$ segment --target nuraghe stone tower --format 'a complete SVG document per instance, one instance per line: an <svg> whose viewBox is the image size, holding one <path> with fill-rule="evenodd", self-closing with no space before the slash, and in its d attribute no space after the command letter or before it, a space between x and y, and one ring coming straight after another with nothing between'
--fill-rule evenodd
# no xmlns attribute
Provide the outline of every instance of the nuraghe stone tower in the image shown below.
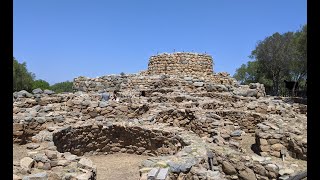
<svg viewBox="0 0 320 180"><path fill-rule="evenodd" d="M153 75L159 74L178 75L186 75L201 76L212 75L213 73L213 60L211 56L207 54L190 53L188 52L184 53L179 52L175 53L167 54L169 53L163 53L159 55L151 56L149 60L148 69L148 74Z"/></svg>
<svg viewBox="0 0 320 180"><path fill-rule="evenodd" d="M307 164L307 105L296 102L290 98L266 96L263 84L253 83L243 86L225 72L213 73L213 58L207 54L185 53L164 54L150 57L148 70L136 74L108 75L95 78L79 77L74 79L73 87L76 92L56 93L36 89L31 93L23 91L13 93L13 141L15 145L13 149L13 179L65 179L84 180L109 179L110 175L119 174L109 171L113 174L98 174L104 170L103 165L96 166L89 156L99 155L99 159L114 153L123 153L150 156L141 163L131 179L140 179L177 180L181 179L194 180L204 179L217 180L243 179L256 180L294 179L306 174ZM107 103L102 97L102 92L118 90L116 101L111 97ZM25 148L29 156L21 158L20 148ZM128 162L118 160L114 166L123 165ZM130 169L135 169L130 163Z"/></svg>

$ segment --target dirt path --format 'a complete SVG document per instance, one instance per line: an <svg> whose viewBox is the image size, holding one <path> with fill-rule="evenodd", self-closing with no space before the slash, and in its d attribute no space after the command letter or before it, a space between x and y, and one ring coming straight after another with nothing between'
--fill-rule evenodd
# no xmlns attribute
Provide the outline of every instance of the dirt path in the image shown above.
<svg viewBox="0 0 320 180"><path fill-rule="evenodd" d="M245 148L245 150L247 154L251 154L252 155L256 153L252 150L252 145L255 144L255 139L254 134L251 134L247 133L243 135L242 134L241 146L244 150Z"/></svg>
<svg viewBox="0 0 320 180"><path fill-rule="evenodd" d="M97 167L97 180L139 180L140 176L139 175L139 166L142 161L147 159L149 157L147 156L136 155L130 154L113 154L109 155L104 155L88 156L94 163Z"/></svg>
<svg viewBox="0 0 320 180"><path fill-rule="evenodd" d="M28 149L27 151L26 145L23 145L13 144L13 161L19 162L22 158L27 156L27 155Z"/></svg>

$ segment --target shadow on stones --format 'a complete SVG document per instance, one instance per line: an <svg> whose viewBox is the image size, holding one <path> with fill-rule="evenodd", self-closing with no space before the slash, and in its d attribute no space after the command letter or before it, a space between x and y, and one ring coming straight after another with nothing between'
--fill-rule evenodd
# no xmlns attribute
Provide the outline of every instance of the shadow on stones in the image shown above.
<svg viewBox="0 0 320 180"><path fill-rule="evenodd" d="M256 154L260 156L261 156L259 148L259 147L256 143L251 145L251 150Z"/></svg>

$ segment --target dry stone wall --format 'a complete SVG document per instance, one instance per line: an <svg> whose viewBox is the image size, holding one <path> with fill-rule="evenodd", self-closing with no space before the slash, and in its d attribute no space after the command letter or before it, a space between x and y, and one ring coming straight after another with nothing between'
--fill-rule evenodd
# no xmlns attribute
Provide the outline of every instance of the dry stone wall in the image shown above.
<svg viewBox="0 0 320 180"><path fill-rule="evenodd" d="M87 125L89 126L84 126L72 128L66 128L58 132L53 135L53 140L59 152L70 152L77 155L82 155L87 152L95 151L101 154L110 154L119 152L133 154L133 153L151 156L155 156L173 154L180 150L185 144L180 137L168 132L156 130L145 129L138 127L129 127L116 125L104 126L97 126Z"/></svg>
<svg viewBox="0 0 320 180"><path fill-rule="evenodd" d="M221 73L218 74L213 74L201 77L195 77L184 75L149 75L147 76L133 75L115 76L117 75L109 76L105 76L97 78L93 78L79 77L74 79L73 87L75 91L92 92L102 92L103 90L111 92L116 89L120 91L120 96L132 96L134 95L139 96L142 91L145 91L147 96L154 92L172 92L171 86L178 86L181 91L198 92L203 92L204 91L209 93L212 92L230 92L235 95L246 97L266 97L264 85L257 83L253 83L249 85L238 85L235 79L230 77L231 76Z"/></svg>
<svg viewBox="0 0 320 180"><path fill-rule="evenodd" d="M229 85L233 85L235 80L230 77L226 77L218 75L214 75L198 78L193 77L189 76L165 75L149 75L145 76L131 75L118 76L117 74L112 76L105 76L97 78L88 78L81 76L74 79L73 87L75 91L92 92L98 92L102 90L111 91L116 89L120 90L124 90L145 89L145 90L158 88L169 87L174 85L178 85L184 87L204 87L208 84L213 84L211 83ZM219 89L219 87L215 87L211 88L211 91L218 90L223 91L227 88L221 86L222 90Z"/></svg>
<svg viewBox="0 0 320 180"><path fill-rule="evenodd" d="M263 84L253 83L246 85L240 85L226 73L213 74L210 70L205 70L202 74L198 72L201 64L188 69L190 64L181 64L187 66L181 74L170 67L180 66L182 60L172 55L159 55L165 60L159 59L149 65L149 69L143 73L123 75L112 75L95 78L78 77L74 81L74 90L77 92L56 94L48 90L35 90L31 93L23 91L13 93L13 142L26 145L32 152L20 162L14 162L14 175L29 178L36 176L59 176L59 179L96 179L96 173L91 161L76 156L116 153L134 153L152 156L142 163L140 168L141 180L147 179L148 173L153 168L169 168L169 178L174 179L285 179L306 168L306 162L297 159L307 160L307 105L301 103L294 99L266 96ZM106 101L102 100L102 90L110 91L119 90L119 100L110 99ZM282 150L289 152L286 160L282 162L281 156ZM83 164L90 164L89 172L83 170ZM180 60L176 62L170 61L171 56ZM188 62L196 63L195 59L190 58ZM67 173L72 169L76 169L76 173ZM209 154L213 159L210 165ZM48 149L51 152L41 152ZM43 171L40 175L35 173Z"/></svg>
<svg viewBox="0 0 320 180"><path fill-rule="evenodd" d="M239 124L239 125L243 131L250 133L254 133L256 129L256 126L257 124L266 120L266 117L263 116L257 113L251 113L240 111L225 110L223 111L218 111L216 112L217 114L218 115L225 120L229 120L235 123Z"/></svg>
<svg viewBox="0 0 320 180"><path fill-rule="evenodd" d="M181 74L192 75L203 76L213 74L213 60L211 56L206 54L188 53L183 53L177 52L179 53L174 53L170 54L164 53L159 55L151 56L149 60L148 68L148 72L147 73L151 75L154 74Z"/></svg>
<svg viewBox="0 0 320 180"><path fill-rule="evenodd" d="M154 87L145 91L145 96L132 97L132 103L127 103L127 99L123 97L119 102L113 101L101 102L101 93L94 92L90 93L80 92L64 94L31 94L21 97L14 97L14 112L13 116L14 134L14 141L22 143L22 139L29 139L34 143L40 143L44 141L54 142L55 147L63 154L68 152L81 155L85 153L93 154L122 152L143 154L153 156L172 154L180 160L177 162L155 157L154 164L170 166L170 175L174 179L184 176L188 178L205 178L203 172L208 176L222 179L224 175L231 178L250 176L258 178L261 174L262 179L274 178L285 175L281 174L288 166L290 171L296 167L289 167L289 160L285 167L279 167L274 173L272 167L277 167L266 159L272 156L278 157L283 145L292 157L306 160L307 144L305 132L306 128L306 118L304 112L298 109L302 106L294 103L289 104L275 98L264 97L260 98L234 95L226 85L220 84L213 84L216 88L210 92L206 91L206 84L204 80L202 86L194 86L194 82L188 79L182 82L178 79L169 79L157 83L158 89ZM199 144L192 145L191 149L175 136L156 134L157 138L163 136L165 140L161 142L165 147L153 148L152 144L146 147L144 143L153 138L150 134L155 131L151 128L140 129L138 133L131 131L135 129L139 129L141 124L148 124L157 127L161 126L165 129L175 126L185 133L183 141L189 144L188 137L192 131L197 137L194 142L200 143L199 138L207 145ZM236 155L242 159L233 160L229 157L218 154L217 150L221 147L221 152L228 152L232 150L240 153L245 152L241 146L242 136L247 132L252 132L256 129L256 142L261 155L267 157L252 157L259 160L265 159L268 164L254 162L249 164L246 159L251 159L241 154ZM210 144L218 146L211 149L215 152L216 161L214 165L214 170L210 170L203 148ZM118 121L137 124L135 128L124 128L118 125L107 128L112 121ZM201 161L197 161L191 155L195 150L204 156ZM51 135L52 131L59 127L64 127L70 125L74 128L66 128ZM277 129L278 123L282 121L283 132L274 131L270 129ZM38 163L31 169L41 169L46 163ZM130 138L139 139L139 141L130 140L131 145L127 144L125 140ZM22 177L28 174L19 174L22 170L18 168L15 173ZM171 142L171 138L176 139L179 143ZM151 167L140 169L147 172ZM183 158L186 154L190 155L187 160ZM67 160L62 159L60 163L64 164ZM56 166L54 160L50 166ZM170 83L175 84L170 89ZM255 86L247 87L252 90ZM277 134L282 136L276 139Z"/></svg>
<svg viewBox="0 0 320 180"><path fill-rule="evenodd" d="M174 109L168 109L170 110L163 111L158 114L154 119L156 122L163 123L167 123L171 126L176 127L183 127L184 129L191 130L196 133L196 134L201 135L203 134L202 129L202 123L197 120L193 112L189 109L178 110Z"/></svg>
<svg viewBox="0 0 320 180"><path fill-rule="evenodd" d="M287 156L289 155L294 158L305 160L307 160L307 138L305 132L301 131L297 126L280 127L276 125L266 122L257 124L257 129L255 135L257 144L259 148L260 154L263 156L267 156L269 155L277 157Z"/></svg>

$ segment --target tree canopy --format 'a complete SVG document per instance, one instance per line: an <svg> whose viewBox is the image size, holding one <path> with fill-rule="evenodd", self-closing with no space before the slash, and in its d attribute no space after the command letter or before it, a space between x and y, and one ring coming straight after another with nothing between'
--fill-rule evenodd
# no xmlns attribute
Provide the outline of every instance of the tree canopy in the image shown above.
<svg viewBox="0 0 320 180"><path fill-rule="evenodd" d="M33 89L40 88L43 90L46 89L52 90L58 93L63 92L72 92L73 88L72 90L73 83L68 81L57 83L51 86L50 85L47 81L41 79L35 80L36 77L34 73L28 71L27 67L26 62L20 63L13 57L13 91L18 91L25 90L29 92L31 92Z"/></svg>
<svg viewBox="0 0 320 180"><path fill-rule="evenodd" d="M31 91L33 87L33 83L35 76L35 75L27 70L26 62L20 63L13 57L13 91L17 91L24 90Z"/></svg>
<svg viewBox="0 0 320 180"><path fill-rule="evenodd" d="M73 83L68 81L63 82L57 83L51 86L51 90L55 91L56 93L67 92L72 92L73 90Z"/></svg>
<svg viewBox="0 0 320 180"><path fill-rule="evenodd" d="M241 84L248 84L253 82L257 82L265 84L267 93L269 94L276 95L283 94L284 91L283 86L283 80L300 82L305 80L307 75L307 24L296 32L288 32L281 34L277 32L272 35L267 37L263 40L258 42L255 49L251 53L250 57L254 61L250 61L246 64L242 64L240 68L236 69L234 76Z"/></svg>
<svg viewBox="0 0 320 180"><path fill-rule="evenodd" d="M37 80L33 81L33 86L32 87L33 89L40 88L43 90L46 89L50 89L50 84L44 80L38 79L40 80Z"/></svg>

